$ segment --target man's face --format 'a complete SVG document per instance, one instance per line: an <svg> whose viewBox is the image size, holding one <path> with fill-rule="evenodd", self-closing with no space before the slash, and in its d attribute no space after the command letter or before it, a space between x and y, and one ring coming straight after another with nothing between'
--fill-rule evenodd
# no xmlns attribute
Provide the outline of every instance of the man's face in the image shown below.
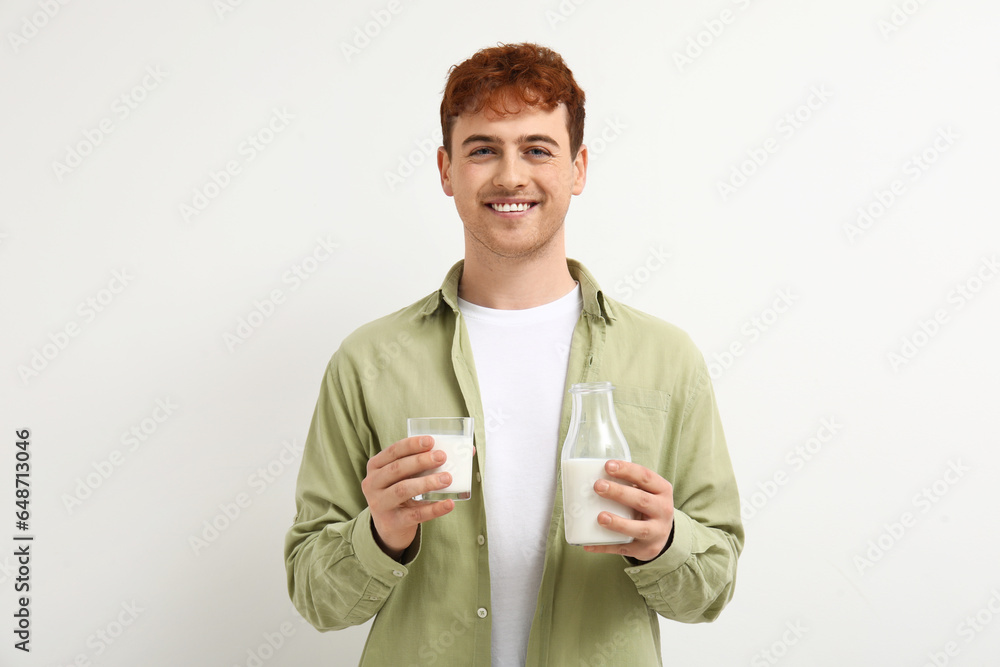
<svg viewBox="0 0 1000 667"><path fill-rule="evenodd" d="M465 227L467 248L477 246L480 251L507 259L524 259L536 254L555 239L562 240L561 231L571 196L582 193L585 182L587 159L586 147L581 146L575 159L570 154L566 107L561 104L549 111L536 107L524 107L517 113L500 118L487 109L477 114L462 114L454 123L451 139L452 152L450 159L442 146L438 152L438 163L444 193L455 198L456 207Z"/></svg>

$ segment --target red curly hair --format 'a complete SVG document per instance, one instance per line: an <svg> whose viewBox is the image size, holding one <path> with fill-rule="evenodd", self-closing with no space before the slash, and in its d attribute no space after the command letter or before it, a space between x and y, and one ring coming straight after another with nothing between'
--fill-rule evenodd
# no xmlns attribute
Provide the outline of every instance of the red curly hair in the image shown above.
<svg viewBox="0 0 1000 667"><path fill-rule="evenodd" d="M560 55L552 50L534 43L499 44L495 47L480 50L464 62L451 66L440 109L443 142L447 155L451 157L451 135L457 117L464 113L478 113L487 108L501 117L517 112L522 105L539 106L548 111L561 103L565 104L568 114L567 127L570 139L570 154L575 158L583 140L585 113L585 95Z"/></svg>

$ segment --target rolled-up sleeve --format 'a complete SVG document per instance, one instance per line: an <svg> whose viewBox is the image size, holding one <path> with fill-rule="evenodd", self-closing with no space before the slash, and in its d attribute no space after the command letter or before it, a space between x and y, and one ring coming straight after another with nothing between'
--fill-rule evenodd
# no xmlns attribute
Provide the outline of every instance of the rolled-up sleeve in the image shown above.
<svg viewBox="0 0 1000 667"><path fill-rule="evenodd" d="M317 630L328 631L364 623L379 611L396 585L408 575L408 567L384 554L372 535L370 514L361 486L373 448L371 433L365 424L359 395L344 389L360 386L347 378L353 369L343 361L338 350L327 366L305 445L296 488L296 517L286 536L284 547L288 591L294 606ZM407 550L404 560L412 561L419 549L419 530L417 541Z"/></svg>
<svg viewBox="0 0 1000 667"><path fill-rule="evenodd" d="M664 617L683 622L694 623L714 620L730 600L734 591L738 557L743 548L744 532L740 515L739 495L707 366L701 365L682 417L677 445L676 466L671 482L674 492L674 535L670 545L657 559L644 563L628 562L625 569L649 607Z"/></svg>

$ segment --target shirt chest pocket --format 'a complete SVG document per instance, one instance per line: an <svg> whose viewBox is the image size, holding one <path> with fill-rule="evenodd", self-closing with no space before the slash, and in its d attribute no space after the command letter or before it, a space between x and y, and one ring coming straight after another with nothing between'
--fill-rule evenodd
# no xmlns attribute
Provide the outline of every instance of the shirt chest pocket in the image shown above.
<svg viewBox="0 0 1000 667"><path fill-rule="evenodd" d="M666 460L671 440L670 427L670 394L663 391L616 384L614 390L614 402L617 419L628 444L633 461L653 470L659 470L662 461Z"/></svg>

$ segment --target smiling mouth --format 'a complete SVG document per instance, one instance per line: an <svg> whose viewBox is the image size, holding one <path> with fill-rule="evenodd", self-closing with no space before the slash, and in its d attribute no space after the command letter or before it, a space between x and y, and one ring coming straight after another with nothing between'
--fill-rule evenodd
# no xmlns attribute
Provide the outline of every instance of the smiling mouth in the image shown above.
<svg viewBox="0 0 1000 667"><path fill-rule="evenodd" d="M524 212L532 208L538 204L538 202L517 202L515 203L487 203L486 205L494 210L494 211L503 213L510 212Z"/></svg>

